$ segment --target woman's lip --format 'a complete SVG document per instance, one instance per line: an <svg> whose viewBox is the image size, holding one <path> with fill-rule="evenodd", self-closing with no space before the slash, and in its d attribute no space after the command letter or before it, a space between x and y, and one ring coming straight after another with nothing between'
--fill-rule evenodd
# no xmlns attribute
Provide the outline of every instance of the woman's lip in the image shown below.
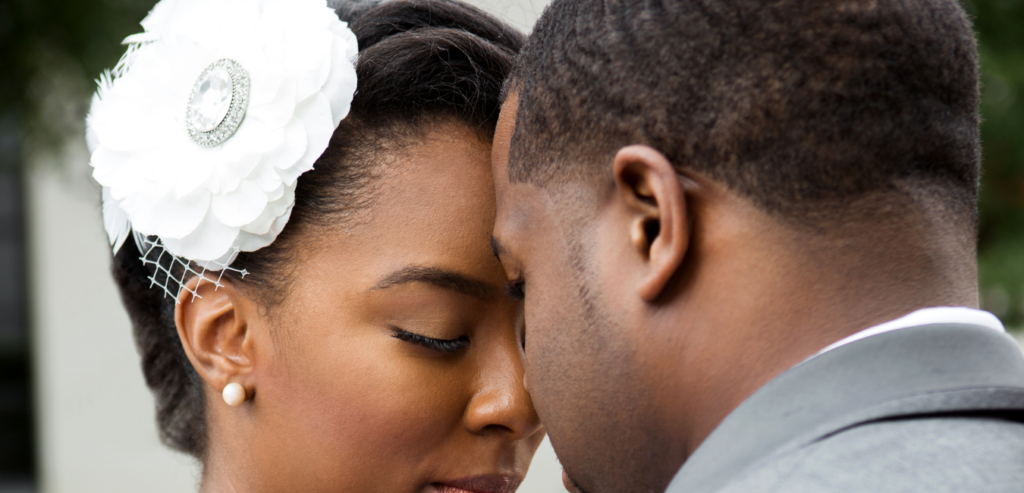
<svg viewBox="0 0 1024 493"><path fill-rule="evenodd" d="M439 493L511 493L515 491L521 482L521 479L513 476L497 475L484 475L480 476L467 477L434 483L438 486Z"/></svg>

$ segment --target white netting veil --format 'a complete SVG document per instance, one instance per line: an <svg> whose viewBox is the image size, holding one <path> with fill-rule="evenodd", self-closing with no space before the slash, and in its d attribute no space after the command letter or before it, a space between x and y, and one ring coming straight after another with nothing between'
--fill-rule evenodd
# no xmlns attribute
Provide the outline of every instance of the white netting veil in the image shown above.
<svg viewBox="0 0 1024 493"><path fill-rule="evenodd" d="M158 237L148 237L133 230L133 236L140 254L140 260L149 272L150 287L161 289L166 297L174 298L176 303L180 303L182 290L189 292L192 300L201 298L197 291L203 282L210 282L217 289L223 286L222 281L226 273L233 272L245 277L249 273L245 270L229 267L240 252L236 249L226 262L193 262L170 253L163 246ZM186 285L193 277L200 277L198 282L193 288Z"/></svg>

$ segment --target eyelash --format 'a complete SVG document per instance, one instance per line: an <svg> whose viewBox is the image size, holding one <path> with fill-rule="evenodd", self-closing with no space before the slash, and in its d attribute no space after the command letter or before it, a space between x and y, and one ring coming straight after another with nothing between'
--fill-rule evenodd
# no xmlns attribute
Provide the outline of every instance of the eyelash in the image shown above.
<svg viewBox="0 0 1024 493"><path fill-rule="evenodd" d="M393 337L408 343L417 345L442 353L452 353L460 351L469 345L469 339L464 336L454 339L448 340L432 338L406 331L397 327L393 327L394 331Z"/></svg>
<svg viewBox="0 0 1024 493"><path fill-rule="evenodd" d="M516 300L521 301L525 300L525 283L522 281L510 281L506 286L506 292L508 296Z"/></svg>

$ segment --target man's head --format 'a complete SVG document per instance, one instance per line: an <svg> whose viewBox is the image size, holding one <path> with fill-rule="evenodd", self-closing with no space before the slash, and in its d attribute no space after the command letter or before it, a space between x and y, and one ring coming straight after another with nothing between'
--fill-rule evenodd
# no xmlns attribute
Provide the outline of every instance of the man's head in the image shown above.
<svg viewBox="0 0 1024 493"><path fill-rule="evenodd" d="M977 55L970 22L955 0L845 1L668 0L664 1L555 0L537 23L513 77L495 141L494 167L498 198L495 244L515 289L521 281L525 289L527 380L539 413L570 477L585 491L661 491L682 462L725 415L770 378L847 333L920 306L974 303L974 244L979 167Z"/></svg>

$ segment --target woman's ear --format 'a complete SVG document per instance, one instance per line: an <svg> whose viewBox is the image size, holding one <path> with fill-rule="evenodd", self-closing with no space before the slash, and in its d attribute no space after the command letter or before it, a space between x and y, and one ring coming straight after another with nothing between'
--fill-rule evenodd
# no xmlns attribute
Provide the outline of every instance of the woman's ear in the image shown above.
<svg viewBox="0 0 1024 493"><path fill-rule="evenodd" d="M181 291L176 308L176 323L179 337L188 358L199 375L205 382L219 393L230 383L239 383L245 390L245 395L251 397L255 388L252 381L253 358L253 337L238 304L240 294L230 279L222 277L217 284L201 276L196 276L189 280Z"/></svg>
<svg viewBox="0 0 1024 493"><path fill-rule="evenodd" d="M632 145L620 149L614 158L613 170L616 187L630 214L630 241L648 269L636 287L641 298L648 302L654 302L664 290L675 273L681 266L689 244L686 196L675 169L665 156L653 148L642 145Z"/></svg>

